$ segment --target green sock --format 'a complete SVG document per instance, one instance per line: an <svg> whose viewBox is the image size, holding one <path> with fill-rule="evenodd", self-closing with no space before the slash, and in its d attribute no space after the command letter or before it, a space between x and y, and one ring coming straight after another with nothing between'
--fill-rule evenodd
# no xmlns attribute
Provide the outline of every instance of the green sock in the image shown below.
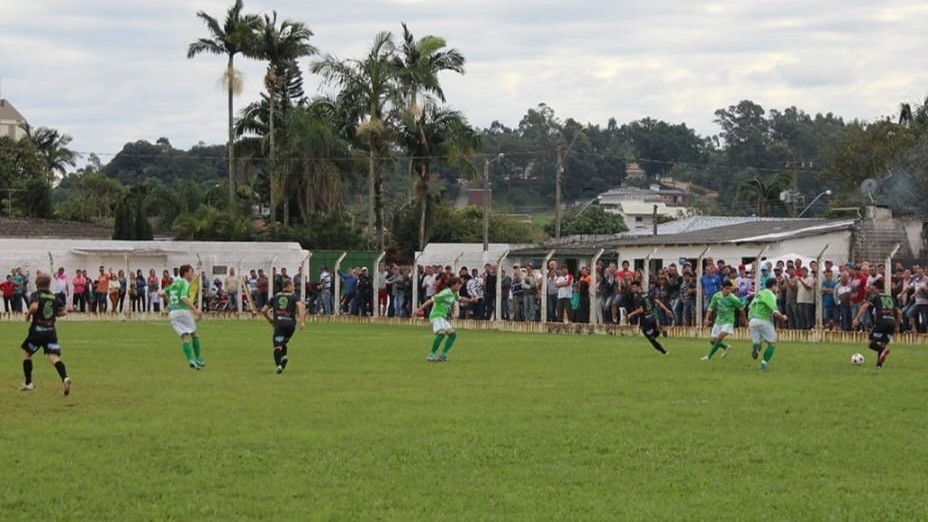
<svg viewBox="0 0 928 522"><path fill-rule="evenodd" d="M191 348L191 344L188 342L184 342L182 346L183 347L183 351L187 361L193 360L193 356Z"/></svg>
<svg viewBox="0 0 928 522"><path fill-rule="evenodd" d="M768 346L763 355L763 361L765 362L769 362L773 355L775 350L775 345L773 344L768 344Z"/></svg>
<svg viewBox="0 0 928 522"><path fill-rule="evenodd" d="M446 355L450 351L457 337L457 332L453 332L448 335L447 341L441 354Z"/></svg>
<svg viewBox="0 0 928 522"><path fill-rule="evenodd" d="M721 348L722 344L717 342L718 343L713 344L708 355L708 358L711 359L716 352Z"/></svg>
<svg viewBox="0 0 928 522"><path fill-rule="evenodd" d="M719 343L721 348L728 350L729 349L729 345L725 343Z"/></svg>
<svg viewBox="0 0 928 522"><path fill-rule="evenodd" d="M192 340L193 346L193 352L197 361L201 360L201 348L200 341L199 337L194 336Z"/></svg>
<svg viewBox="0 0 928 522"><path fill-rule="evenodd" d="M432 347L429 353L430 355L434 355L438 350L441 344L445 334L436 334Z"/></svg>

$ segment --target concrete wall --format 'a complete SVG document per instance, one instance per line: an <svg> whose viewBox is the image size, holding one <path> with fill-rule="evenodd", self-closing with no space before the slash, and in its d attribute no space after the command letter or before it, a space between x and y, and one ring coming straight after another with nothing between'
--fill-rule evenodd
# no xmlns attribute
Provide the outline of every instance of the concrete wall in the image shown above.
<svg viewBox="0 0 928 522"><path fill-rule="evenodd" d="M38 271L50 271L62 266L70 276L77 269L86 269L91 274L96 274L100 265L117 270L131 270L142 269L145 274L153 267L160 276L162 270L177 267L183 264L197 265L197 254L201 258L204 270L211 275L225 274L227 267L235 267L239 273L243 270L262 268L269 273L272 267L286 267L289 273L294 273L309 253L296 243L212 242L158 241L57 240L37 239L0 239L0 272L7 274L14 267L21 267L33 275Z"/></svg>

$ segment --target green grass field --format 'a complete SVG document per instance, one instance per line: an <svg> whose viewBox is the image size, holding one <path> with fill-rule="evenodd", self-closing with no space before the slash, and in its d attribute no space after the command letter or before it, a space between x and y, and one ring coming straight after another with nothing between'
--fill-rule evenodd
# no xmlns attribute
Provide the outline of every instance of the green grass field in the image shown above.
<svg viewBox="0 0 928 522"><path fill-rule="evenodd" d="M925 520L928 516L928 417L926 413L928 354L924 348L897 346L883 371L874 370L872 351L849 345L781 344L766 375L758 373L746 342L735 340L729 357L701 363L706 341L666 339L670 356L660 357L642 338L554 336L463 331L446 365L423 361L432 337L427 326L311 325L291 342L290 368L282 375L273 374L269 326L258 322L201 322L207 368L198 373L185 367L180 348L167 323L61 323L62 353L75 383L71 397L62 398L54 369L44 360L37 360L34 391L23 394L19 344L27 329L24 323L0 323L5 346L0 368L0 520L520 520ZM864 368L848 364L855 350L868 357Z"/></svg>

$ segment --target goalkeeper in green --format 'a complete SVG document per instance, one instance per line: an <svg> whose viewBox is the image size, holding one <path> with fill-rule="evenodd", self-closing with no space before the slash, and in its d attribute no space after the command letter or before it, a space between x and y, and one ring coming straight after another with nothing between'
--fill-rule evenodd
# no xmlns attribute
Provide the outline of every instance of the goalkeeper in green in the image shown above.
<svg viewBox="0 0 928 522"><path fill-rule="evenodd" d="M742 302L737 296L732 293L733 284L730 280L724 282L720 291L714 294L709 304L706 319L706 326L713 325L710 337L711 348L708 354L700 360L710 360L718 350L722 349L722 357L727 356L729 346L723 342L726 336L734 333L735 311L739 313L743 324L747 324Z"/></svg>
<svg viewBox="0 0 928 522"><path fill-rule="evenodd" d="M457 301L464 303L471 303L477 300L458 296L463 283L459 277L452 277L448 280L445 288L423 303L415 312L414 316L417 316L430 306L432 307L429 317L435 336L432 347L426 359L430 362L447 362L448 354L457 339L457 334L448 319L453 303ZM447 339L440 355L436 354L441 346L443 339Z"/></svg>

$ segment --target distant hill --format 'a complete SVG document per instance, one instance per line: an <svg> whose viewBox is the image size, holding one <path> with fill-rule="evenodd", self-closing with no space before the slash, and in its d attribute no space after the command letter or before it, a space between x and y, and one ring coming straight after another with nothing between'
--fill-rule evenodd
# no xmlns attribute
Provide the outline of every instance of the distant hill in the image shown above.
<svg viewBox="0 0 928 522"><path fill-rule="evenodd" d="M182 179L192 179L201 184L224 180L228 174L225 164L225 145L196 145L188 151L173 148L167 138L161 138L154 143L142 140L126 144L120 152L102 168L102 172L108 177L118 180L125 185L132 185L150 178L158 179L168 186Z"/></svg>

